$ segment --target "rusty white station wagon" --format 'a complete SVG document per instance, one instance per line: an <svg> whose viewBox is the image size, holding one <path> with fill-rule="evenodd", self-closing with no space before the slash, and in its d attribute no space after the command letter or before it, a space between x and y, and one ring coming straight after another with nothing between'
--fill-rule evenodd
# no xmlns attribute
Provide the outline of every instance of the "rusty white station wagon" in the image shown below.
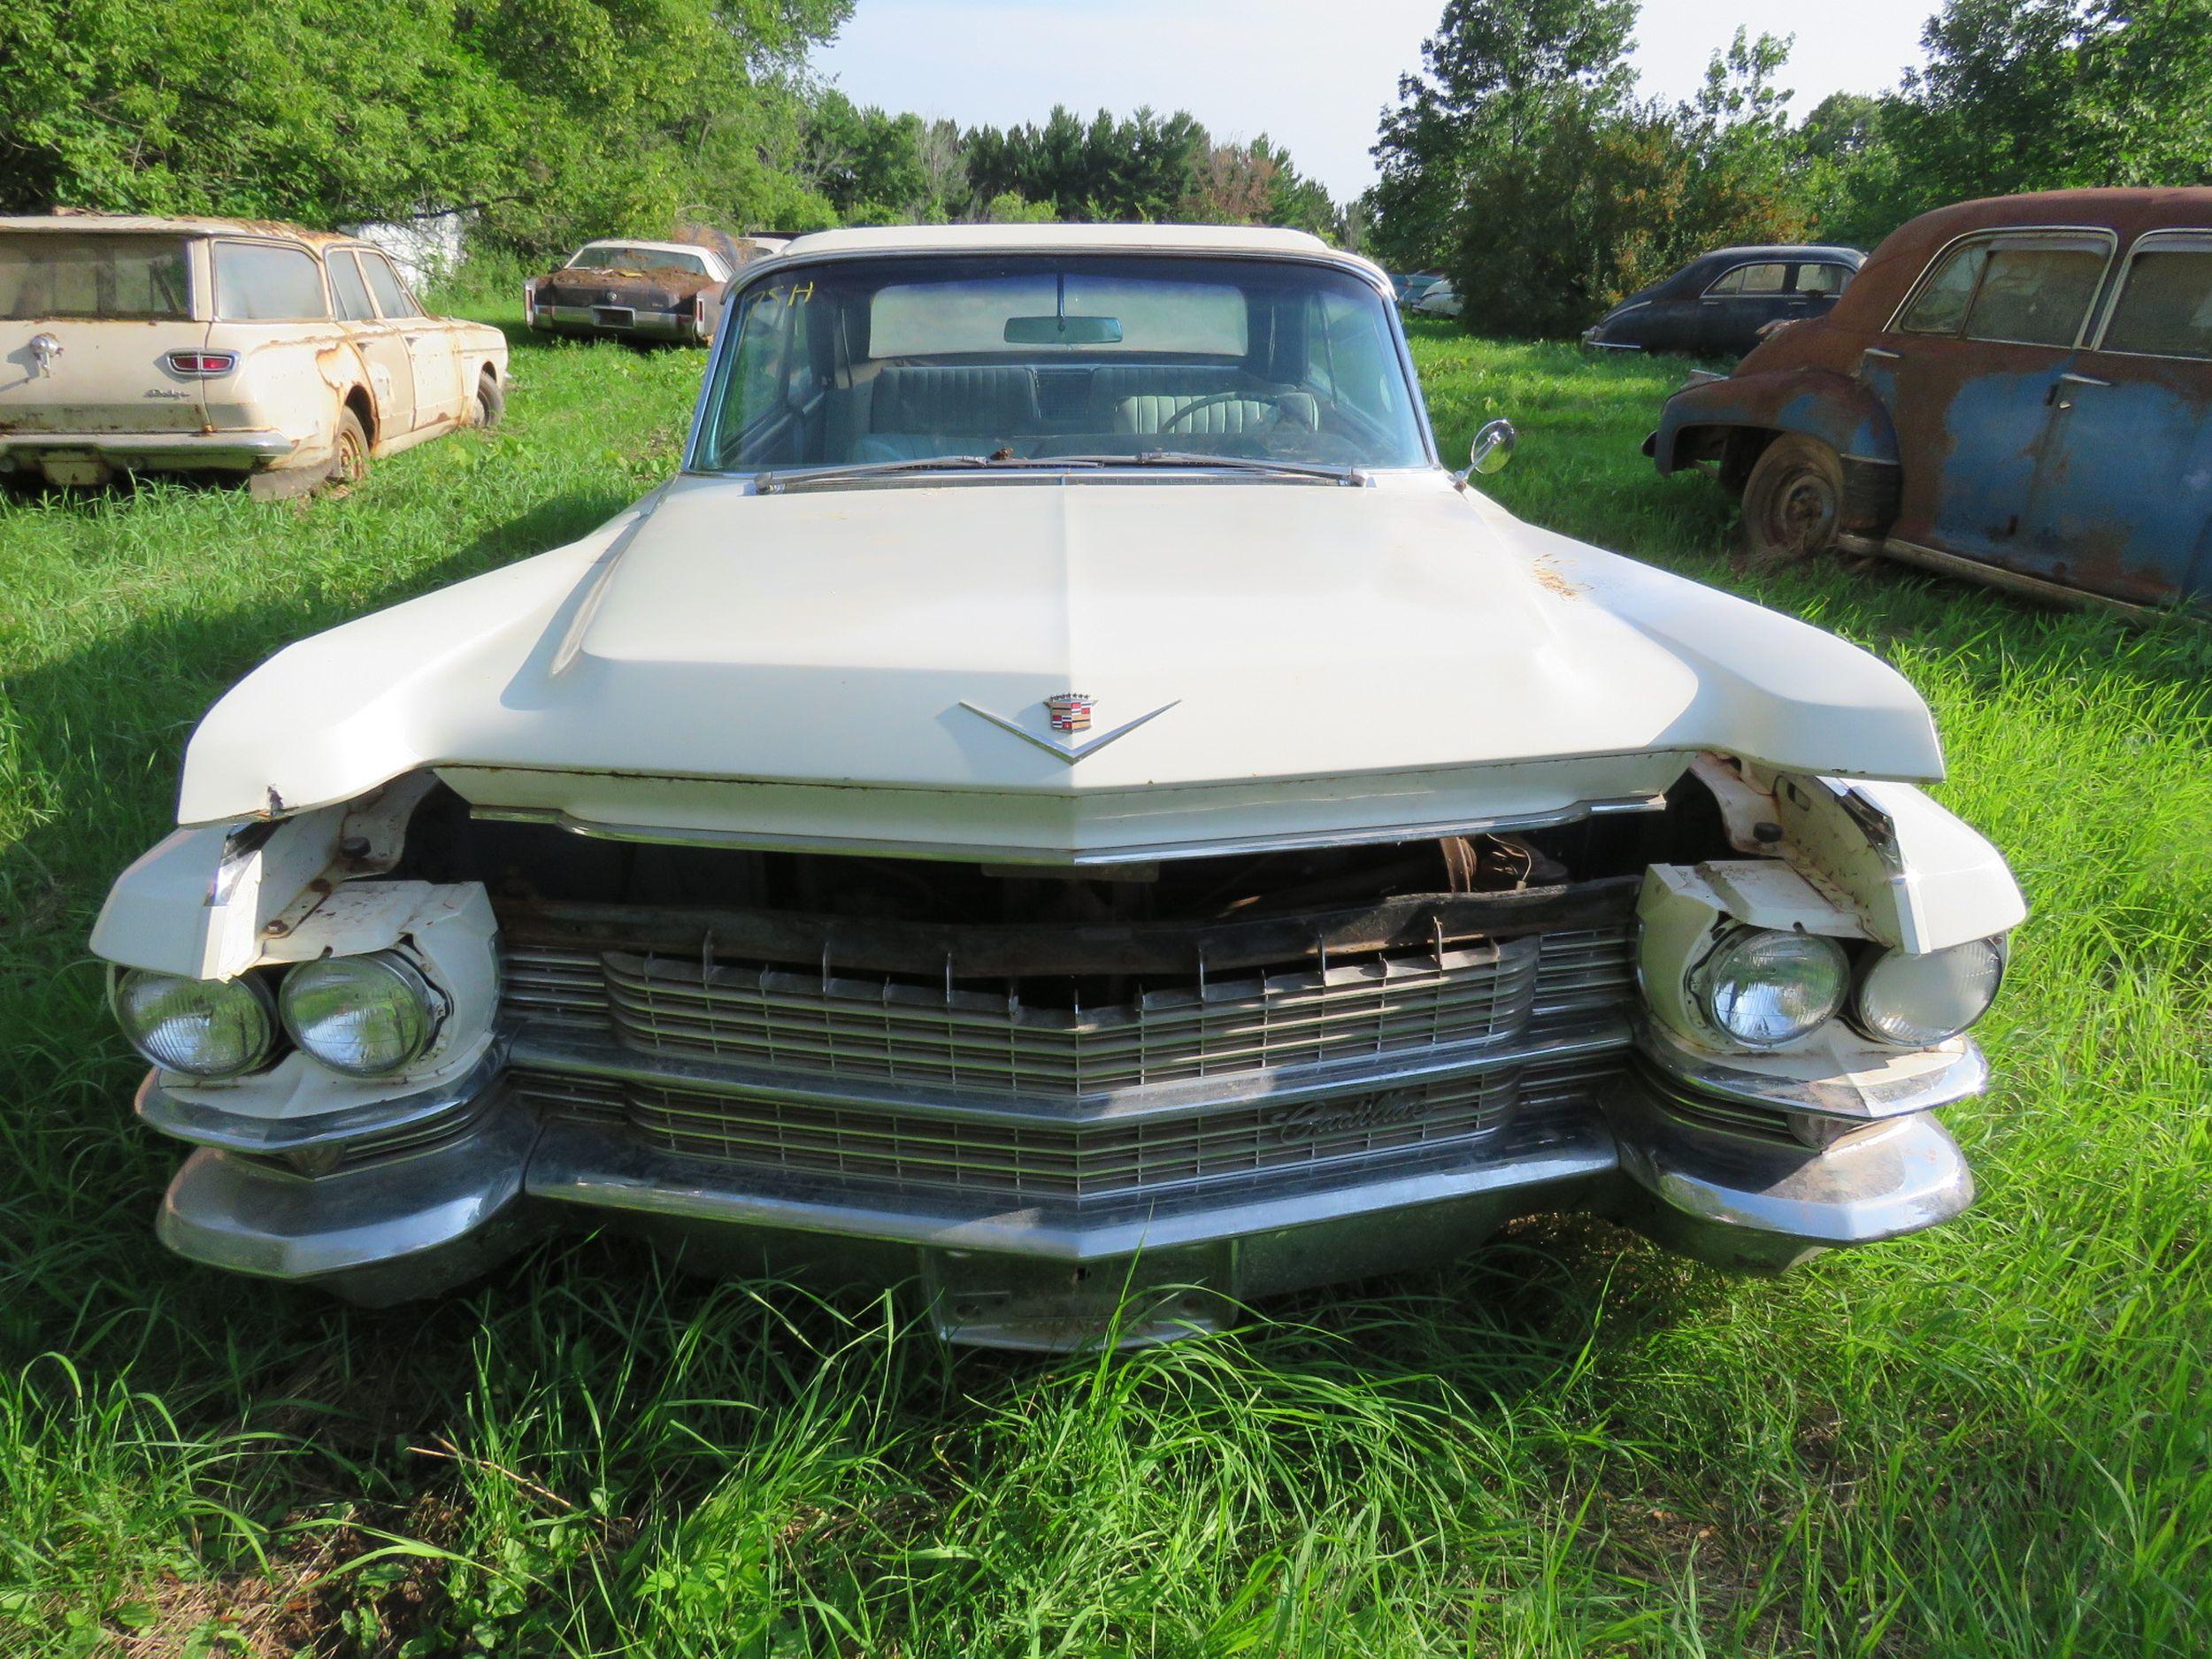
<svg viewBox="0 0 2212 1659"><path fill-rule="evenodd" d="M1944 771L1927 707L1881 662L1805 624L1520 522L1439 460L1384 274L1298 233L1144 227L979 227L819 234L740 275L679 475L587 539L288 648L227 695L191 739L176 831L120 877L96 930L122 1028L151 1067L135 1103L149 1125L192 1146L157 1221L167 1244L196 1261L383 1302L451 1286L550 1225L624 1222L704 1267L907 1286L949 1339L1023 1348L1154 1340L1222 1325L1248 1299L1453 1256L1532 1211L1592 1210L1708 1263L1758 1272L1944 1222L1971 1202L1971 1177L1937 1112L1985 1086L1972 1027L1995 995L2023 899L2000 854L1918 787ZM1503 460L1509 430L1477 441L1477 476Z"/></svg>
<svg viewBox="0 0 2212 1659"><path fill-rule="evenodd" d="M503 410L508 349L497 328L428 314L388 257L365 242L265 221L69 215L0 219L0 477L96 486L125 471L246 474L258 494L285 495L330 479L357 480L373 456L389 454L467 425L495 425Z"/></svg>

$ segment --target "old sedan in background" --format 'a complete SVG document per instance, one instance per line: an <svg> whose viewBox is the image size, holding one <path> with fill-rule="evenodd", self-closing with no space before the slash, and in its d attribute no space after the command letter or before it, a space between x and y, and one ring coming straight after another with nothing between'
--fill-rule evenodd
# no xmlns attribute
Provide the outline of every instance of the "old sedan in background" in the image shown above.
<svg viewBox="0 0 2212 1659"><path fill-rule="evenodd" d="M1582 341L1591 348L1740 357L1778 327L1826 314L1848 287L1867 257L1858 250L1839 246L1770 245L1721 249L1701 256L1667 279L1630 296L1583 334Z"/></svg>
<svg viewBox="0 0 2212 1659"><path fill-rule="evenodd" d="M696 344L710 341L718 320L722 290L741 265L783 247L781 239L726 239L722 249L698 243L612 239L587 243L557 269L525 283L526 319L533 329L565 334Z"/></svg>
<svg viewBox="0 0 2212 1659"><path fill-rule="evenodd" d="M1248 1298L1453 1256L1530 1211L1597 1210L1709 1263L1760 1271L1939 1224L1970 1202L1971 1176L1936 1111L1984 1086L1971 1027L1994 996L2023 900L1998 851L1916 787L1944 769L1927 707L1892 669L1820 630L1521 522L1440 464L1383 273L1297 232L1169 227L983 226L815 234L741 278L679 475L584 540L292 646L224 697L190 741L176 831L120 877L96 928L121 1025L150 1066L136 1110L192 1150L160 1210L160 1236L191 1259L379 1301L436 1292L556 1222L630 1225L695 1264L910 1288L948 1338L1026 1348L1153 1340L1237 1320ZM1475 446L1478 474L1510 449L1501 424Z"/></svg>
<svg viewBox="0 0 2212 1659"><path fill-rule="evenodd" d="M291 494L329 478L358 480L371 459L468 425L495 425L503 409L508 348L497 328L428 313L388 256L365 242L262 221L59 215L0 219L0 476L69 485L99 485L120 471L204 472L250 476L257 494Z"/></svg>
<svg viewBox="0 0 2212 1659"><path fill-rule="evenodd" d="M1729 376L1686 388L1669 401L1648 448L1663 474L1707 462L1742 496L1745 533L1753 549L1778 556L1869 551L2046 597L2129 607L2212 607L2212 188L2059 192L1969 203L1921 216L1885 241L1832 313L1765 342Z"/></svg>
<svg viewBox="0 0 2212 1659"><path fill-rule="evenodd" d="M1408 311L1419 315L1457 319L1463 311L1463 302L1452 280L1448 278L1439 278L1426 282L1417 292L1410 295L1406 303Z"/></svg>

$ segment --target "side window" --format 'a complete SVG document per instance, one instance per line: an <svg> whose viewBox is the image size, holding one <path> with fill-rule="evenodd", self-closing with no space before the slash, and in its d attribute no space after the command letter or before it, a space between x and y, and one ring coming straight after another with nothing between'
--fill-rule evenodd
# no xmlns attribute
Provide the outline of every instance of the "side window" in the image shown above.
<svg viewBox="0 0 2212 1659"><path fill-rule="evenodd" d="M238 321L289 321L328 319L330 313L319 267L314 257L303 249L275 244L219 241L212 246L216 315L219 319Z"/></svg>
<svg viewBox="0 0 2212 1659"><path fill-rule="evenodd" d="M807 465L822 457L803 453L805 438L789 424L790 394L811 370L811 286L790 289L780 285L750 297L745 304L721 419L713 441L718 465L726 466ZM752 411L750 426L738 426L743 411Z"/></svg>
<svg viewBox="0 0 2212 1659"><path fill-rule="evenodd" d="M425 315L384 255L374 252L364 252L359 257L362 269L380 312L386 318L408 318Z"/></svg>
<svg viewBox="0 0 2212 1659"><path fill-rule="evenodd" d="M1785 290L1790 267L1785 264L1762 264L1739 266L1723 275L1706 290L1708 295L1718 296L1751 296L1778 294Z"/></svg>
<svg viewBox="0 0 2212 1659"><path fill-rule="evenodd" d="M1897 325L1904 332L1935 334L1954 334L1958 332L1990 254L1988 244L1978 243L1953 250L1928 279Z"/></svg>
<svg viewBox="0 0 2212 1659"><path fill-rule="evenodd" d="M1847 266L1825 263L1808 263L1798 266L1795 289L1798 293L1816 296L1840 295L1847 286L1853 273Z"/></svg>
<svg viewBox="0 0 2212 1659"><path fill-rule="evenodd" d="M334 252L327 256L326 263L337 303L337 316L344 320L373 320L376 313L355 257L350 253Z"/></svg>
<svg viewBox="0 0 2212 1659"><path fill-rule="evenodd" d="M2205 246L2139 250L2133 257L2101 343L2103 350L2212 361L2212 240Z"/></svg>
<svg viewBox="0 0 2212 1659"><path fill-rule="evenodd" d="M2107 250L2101 244L2078 242L2022 247L1999 246L1992 250L1966 319L1965 337L1981 341L2052 346L2074 345L2106 268Z"/></svg>

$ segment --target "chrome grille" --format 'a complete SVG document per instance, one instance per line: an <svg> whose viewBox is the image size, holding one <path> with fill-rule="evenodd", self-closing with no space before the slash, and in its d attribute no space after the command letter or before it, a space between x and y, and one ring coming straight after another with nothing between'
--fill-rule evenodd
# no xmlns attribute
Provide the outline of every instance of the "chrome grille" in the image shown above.
<svg viewBox="0 0 2212 1659"><path fill-rule="evenodd" d="M941 1116L898 1108L803 1102L679 1088L641 1081L588 1085L599 1107L621 1099L637 1133L655 1148L744 1169L1023 1202L1075 1202L1156 1194L1239 1178L1327 1168L1349 1162L1410 1159L1478 1140L1502 1126L1524 1094L1555 1100L1592 1084L1619 1064L1609 1059L1509 1068L1483 1075L1289 1105L1225 1107L1174 1118L1068 1125ZM566 1116L580 1100L574 1079L526 1072L516 1080L524 1095Z"/></svg>
<svg viewBox="0 0 2212 1659"><path fill-rule="evenodd" d="M533 949L509 951L505 998L511 1014L610 1028L626 1045L652 1052L718 1059L757 1068L1001 1096L1071 1097L1142 1085L1501 1041L1524 1033L1535 1019L1608 1011L1626 997L1633 979L1627 928L1570 932L1431 953L1383 956L1321 968L1233 976L1153 991L1104 1008L1043 1009L995 991L656 956Z"/></svg>

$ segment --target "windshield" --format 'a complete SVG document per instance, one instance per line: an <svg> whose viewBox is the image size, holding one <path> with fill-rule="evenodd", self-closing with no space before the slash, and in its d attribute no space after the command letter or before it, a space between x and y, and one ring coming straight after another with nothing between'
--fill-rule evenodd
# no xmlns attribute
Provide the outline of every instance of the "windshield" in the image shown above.
<svg viewBox="0 0 2212 1659"><path fill-rule="evenodd" d="M579 251L570 262L571 268L641 271L661 269L701 275L708 274L705 261L699 254L626 245L589 246Z"/></svg>
<svg viewBox="0 0 2212 1659"><path fill-rule="evenodd" d="M182 238L135 233L77 233L39 231L0 234L0 319L27 320L43 318L185 319L190 315L186 242Z"/></svg>
<svg viewBox="0 0 2212 1659"><path fill-rule="evenodd" d="M695 461L714 470L749 471L911 462L946 455L1029 460L1171 452L1365 468L1418 467L1429 464L1415 398L1399 355L1386 298L1350 272L1284 260L1073 254L904 257L827 262L787 271L740 297L730 344L718 356Z"/></svg>

